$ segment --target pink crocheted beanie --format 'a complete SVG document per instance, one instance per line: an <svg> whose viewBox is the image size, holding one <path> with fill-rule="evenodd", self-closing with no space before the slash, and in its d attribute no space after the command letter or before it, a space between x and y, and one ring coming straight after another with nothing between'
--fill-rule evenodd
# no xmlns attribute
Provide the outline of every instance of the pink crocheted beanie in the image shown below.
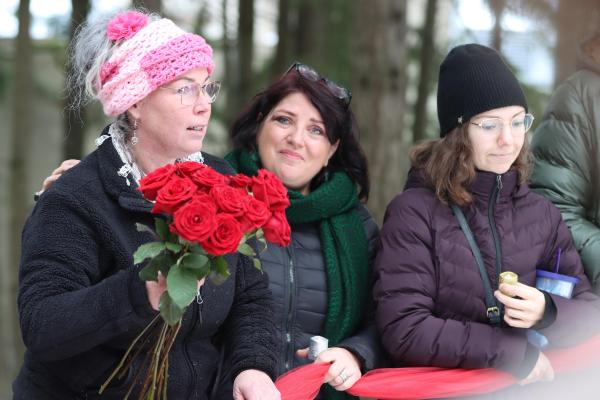
<svg viewBox="0 0 600 400"><path fill-rule="evenodd" d="M205 67L210 75L214 67L211 48L201 36L185 32L168 19L162 19L149 23L147 16L138 12L130 11L118 15L109 22L107 29L107 36L111 41L121 42L110 58L101 68L99 84L99 97L106 115L117 116L145 97L160 86L173 80L179 76L194 68Z"/></svg>

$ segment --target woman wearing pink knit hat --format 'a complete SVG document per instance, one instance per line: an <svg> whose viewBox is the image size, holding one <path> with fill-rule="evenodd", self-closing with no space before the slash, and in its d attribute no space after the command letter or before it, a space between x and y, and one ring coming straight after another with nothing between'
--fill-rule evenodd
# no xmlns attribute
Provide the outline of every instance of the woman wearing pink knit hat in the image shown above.
<svg viewBox="0 0 600 400"><path fill-rule="evenodd" d="M129 11L84 26L72 44L72 57L75 72L69 81L71 90L82 90L78 101L99 100L106 114L116 118L97 140L98 148L68 172L41 196L24 228L20 269L19 306L23 339L27 349L23 366L13 385L14 399L97 398L123 398L134 383L133 397L140 387L137 358L128 376L119 377L99 396L99 388L116 366L131 342L156 315L164 284L143 281L138 278L139 266L133 266L133 252L152 237L136 230L136 223L150 224L152 205L136 190L139 180L147 173L161 166L181 160L201 161L222 173L234 173L224 160L201 152L213 103L218 95L219 83L210 79L214 66L211 47L200 36L183 31L169 20L135 11ZM209 399L219 360L218 344L222 344L232 356L235 377L233 399L280 399L273 382L275 360L274 327L270 311L272 306L266 276L252 267L252 261L238 255L228 255L230 278L219 287L207 281L201 288L202 301L194 302L184 317L177 339L170 352L168 396L174 399Z"/></svg>

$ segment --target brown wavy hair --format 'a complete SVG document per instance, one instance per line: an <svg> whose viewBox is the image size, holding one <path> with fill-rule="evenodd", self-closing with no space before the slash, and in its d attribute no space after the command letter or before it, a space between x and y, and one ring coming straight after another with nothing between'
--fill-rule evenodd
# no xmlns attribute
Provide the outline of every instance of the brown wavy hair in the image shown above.
<svg viewBox="0 0 600 400"><path fill-rule="evenodd" d="M426 179L433 187L438 198L445 203L453 202L460 206L464 206L471 203L473 199L468 187L476 177L476 169L472 153L472 146L468 136L467 123L455 128L444 137L439 139L429 140L417 144L410 150L410 159L413 167L423 172ZM525 136L523 146L511 169L518 171L520 183L526 182L530 173L532 162L527 136Z"/></svg>

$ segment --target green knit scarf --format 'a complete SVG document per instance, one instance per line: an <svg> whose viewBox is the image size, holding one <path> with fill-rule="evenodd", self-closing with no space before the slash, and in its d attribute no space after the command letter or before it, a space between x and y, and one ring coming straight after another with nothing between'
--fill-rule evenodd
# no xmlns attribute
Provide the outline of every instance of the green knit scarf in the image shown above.
<svg viewBox="0 0 600 400"><path fill-rule="evenodd" d="M330 178L307 196L292 190L288 190L291 205L285 212L291 225L299 223L318 223L323 255L325 260L328 288L328 309L323 335L329 339L330 345L334 345L353 334L362 319L369 291L368 245L362 221L356 210L359 201L355 185L345 172L334 172ZM225 158L237 171L249 175L256 175L260 166L256 154L243 150L239 150L228 154Z"/></svg>

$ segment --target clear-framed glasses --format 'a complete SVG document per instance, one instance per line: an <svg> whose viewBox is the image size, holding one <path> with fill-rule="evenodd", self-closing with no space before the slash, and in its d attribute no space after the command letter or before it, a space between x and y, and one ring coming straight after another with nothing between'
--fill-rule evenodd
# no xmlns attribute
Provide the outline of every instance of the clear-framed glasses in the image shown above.
<svg viewBox="0 0 600 400"><path fill-rule="evenodd" d="M219 94L221 83L220 81L210 81L201 85L197 83L191 83L176 89L177 88L165 87L160 87L160 89L165 89L180 95L181 104L185 106L190 106L195 104L201 92L210 104L214 102Z"/></svg>
<svg viewBox="0 0 600 400"><path fill-rule="evenodd" d="M333 96L341 100L347 108L352 100L352 93L346 88L336 83L321 75L314 69L306 65L299 62L295 62L285 71L284 76L294 70L303 78L316 82L322 81L329 90Z"/></svg>
<svg viewBox="0 0 600 400"><path fill-rule="evenodd" d="M498 135L504 128L506 121L500 118L487 118L481 120L478 122L470 122L471 124L479 127L482 132L492 135ZM534 116L528 113L517 116L510 121L511 133L525 134L530 129L534 120Z"/></svg>

